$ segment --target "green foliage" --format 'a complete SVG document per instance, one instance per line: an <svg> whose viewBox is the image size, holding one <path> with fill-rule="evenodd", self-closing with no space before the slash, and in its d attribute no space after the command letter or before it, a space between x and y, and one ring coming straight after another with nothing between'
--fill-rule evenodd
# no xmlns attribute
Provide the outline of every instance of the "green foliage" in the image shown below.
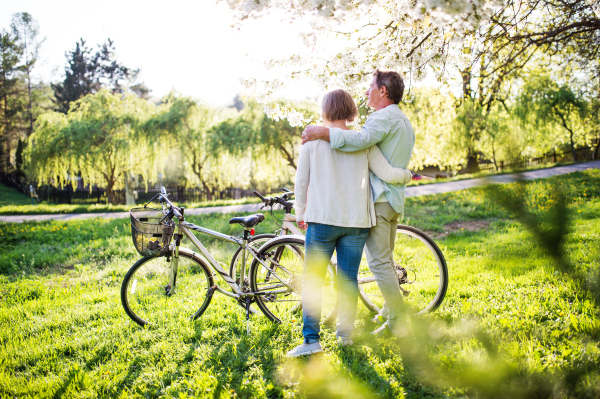
<svg viewBox="0 0 600 399"><path fill-rule="evenodd" d="M414 150L408 168L417 170L430 165L437 165L443 168L448 167L454 169L464 161L464 155L461 147L457 147L456 139L453 134L452 125L456 115L455 100L452 95L444 95L436 89L428 88L413 89L411 99L400 105L413 126L416 138Z"/></svg>
<svg viewBox="0 0 600 399"><path fill-rule="evenodd" d="M172 91L163 101L156 114L144 122L141 128L150 134L158 135L163 134L169 135L171 145L179 150L185 162L188 185L201 184L207 193L209 201L212 200L212 191L216 184L216 173L211 173L212 161L217 158L216 153L211 153L207 148L207 143L209 139L207 132L216 116L214 111L208 107L198 103L191 98L178 96Z"/></svg>
<svg viewBox="0 0 600 399"><path fill-rule="evenodd" d="M243 111L237 119L224 121L212 128L212 151L223 148L233 154L242 154L250 148L257 155L271 156L276 154L284 159L289 166L296 170L296 161L303 127L292 127L287 120L272 119L267 116L259 104L251 102L246 104ZM304 106L294 108L300 108L305 117L310 115L315 116L315 110L305 104Z"/></svg>
<svg viewBox="0 0 600 399"><path fill-rule="evenodd" d="M532 125L535 129L545 131L547 136L536 140L545 145L547 149L554 148L567 141L576 159L574 151L576 145L589 145L592 131L585 125L588 118L588 103L574 92L568 85L560 85L553 80L549 74L536 71L532 71L516 101L515 108L515 113L523 123Z"/></svg>
<svg viewBox="0 0 600 399"><path fill-rule="evenodd" d="M148 118L155 111L152 105L134 95L114 95L106 90L102 90L95 94L88 95L74 103L67 115L56 112L43 114L37 121L35 133L30 137L26 155L27 162L30 173L39 183L53 179L56 184L65 185L70 178L79 174L90 186L99 183L106 186L109 204L113 202L112 188L122 183L120 179L125 172L132 172L155 178L154 161L162 155L160 142L160 138L142 134L141 130L137 129L138 124ZM71 179L72 185L76 181Z"/></svg>

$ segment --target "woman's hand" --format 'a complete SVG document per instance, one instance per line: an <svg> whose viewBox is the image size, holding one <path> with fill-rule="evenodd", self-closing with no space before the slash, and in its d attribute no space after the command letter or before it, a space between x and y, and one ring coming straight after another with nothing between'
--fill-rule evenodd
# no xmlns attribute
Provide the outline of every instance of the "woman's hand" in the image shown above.
<svg viewBox="0 0 600 399"><path fill-rule="evenodd" d="M308 226L308 224L303 221L299 221L298 223L297 221L297 226L302 230L306 230Z"/></svg>

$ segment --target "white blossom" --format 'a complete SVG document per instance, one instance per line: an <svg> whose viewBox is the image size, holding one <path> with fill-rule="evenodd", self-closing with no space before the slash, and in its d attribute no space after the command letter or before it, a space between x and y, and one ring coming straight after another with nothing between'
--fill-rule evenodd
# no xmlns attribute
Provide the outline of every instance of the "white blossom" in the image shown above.
<svg viewBox="0 0 600 399"><path fill-rule="evenodd" d="M306 50L285 59L267 60L265 64L271 74L266 80L250 76L243 81L247 94L263 104L271 104L281 93L287 84L297 78L305 78L317 82L324 91L336 86L343 87L358 97L362 95L374 69L391 69L400 72L410 84L425 77L428 66L439 81L447 86L457 84L459 71L474 63L480 42L477 36L477 29L498 6L498 0L420 0L414 3L409 0L225 0L234 13L237 25L242 24L245 18L259 18L271 9L281 10L290 21L309 21L311 29L302 35ZM293 119L294 123L300 123L301 117L289 110L270 105L264 108L272 117Z"/></svg>

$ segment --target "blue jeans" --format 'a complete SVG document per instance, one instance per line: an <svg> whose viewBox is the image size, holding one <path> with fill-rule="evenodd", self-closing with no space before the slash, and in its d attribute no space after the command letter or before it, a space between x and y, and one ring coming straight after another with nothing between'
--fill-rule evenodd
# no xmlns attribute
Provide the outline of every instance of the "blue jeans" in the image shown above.
<svg viewBox="0 0 600 399"><path fill-rule="evenodd" d="M302 294L303 314L303 335L306 343L311 343L319 341L320 324L322 303L322 289L328 265L334 251L337 250L337 281L339 300L339 321L336 335L343 337L350 337L355 323L358 295L358 288L357 277L364 246L370 229L366 228L343 227L314 223L309 223L306 238L306 246L305 263L303 275L303 290Z"/></svg>

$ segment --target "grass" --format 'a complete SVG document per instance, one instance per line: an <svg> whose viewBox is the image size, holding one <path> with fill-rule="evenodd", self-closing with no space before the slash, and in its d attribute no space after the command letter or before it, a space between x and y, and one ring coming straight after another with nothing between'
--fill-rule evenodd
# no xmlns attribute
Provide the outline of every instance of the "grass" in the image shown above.
<svg viewBox="0 0 600 399"><path fill-rule="evenodd" d="M9 206L17 206L21 207L26 206L31 206L31 198L27 196L22 194L16 190L12 188L7 187L0 183L0 209Z"/></svg>
<svg viewBox="0 0 600 399"><path fill-rule="evenodd" d="M144 330L129 320L120 304L119 287L127 269L139 257L131 243L129 222L125 219L63 222L58 221L0 224L0 384L0 396L73 397L105 396L110 397L289 397L463 397L470 392L461 386L437 383L422 378L419 368L403 361L394 338L372 338L367 312L360 304L354 347L336 347L333 330L324 331L325 354L291 363L284 358L285 352L301 341L301 324L273 325L262 316L252 317L252 336L246 336L243 311L229 299L217 294L206 313L198 321ZM486 199L483 187L458 192L407 199L405 223L430 231L444 233L446 224L456 221L489 220L489 229L474 232L456 231L437 241L447 260L451 279L447 297L434 316L436 322L449 324L446 334L463 331L464 339L442 341L430 350L440 370L453 370L464 359L480 359L481 345L467 333L476 326L490 334L503 356L526 375L544 371L560 371L563 367L585 361L597 366L580 388L598 396L600 359L598 305L579 282L555 271L551 258L537 246L531 235L501 207ZM527 183L530 206L542 215L557 198L550 183L563 184L572 223L564 244L568 258L580 271L598 267L600 240L600 171L593 170ZM228 225L229 215L190 216L190 221L231 234L239 232L239 227ZM233 248L208 239L207 245L220 261L226 261ZM264 221L258 232L276 230L274 222Z"/></svg>

